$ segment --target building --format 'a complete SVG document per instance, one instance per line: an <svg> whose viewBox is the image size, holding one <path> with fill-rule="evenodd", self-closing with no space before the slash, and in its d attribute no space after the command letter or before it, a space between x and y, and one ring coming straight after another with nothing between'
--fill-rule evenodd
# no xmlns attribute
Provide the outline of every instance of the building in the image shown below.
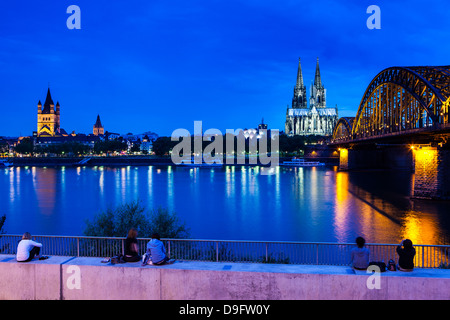
<svg viewBox="0 0 450 320"><path fill-rule="evenodd" d="M141 152L150 153L152 151L153 141L146 135L145 135L142 140L141 145L140 143L140 148Z"/></svg>
<svg viewBox="0 0 450 320"><path fill-rule="evenodd" d="M100 118L100 117L98 114L96 122L93 127L93 133L95 136L104 135L104 127L102 125Z"/></svg>
<svg viewBox="0 0 450 320"><path fill-rule="evenodd" d="M68 143L78 143L88 145L92 147L101 138L98 136L103 134L103 127L101 124L99 115L97 118L97 122L94 126L94 134L84 135L86 134L75 134L75 132L68 134L64 129L60 127L60 111L61 109L58 101L55 106L51 95L50 88L48 88L47 95L43 106L40 99L38 103L37 122L37 131L33 133L32 139L35 146L45 147L47 146ZM97 135L95 135L95 129L97 125Z"/></svg>
<svg viewBox="0 0 450 320"><path fill-rule="evenodd" d="M315 77L310 89L309 106L308 105L306 86L304 85L300 59L299 60L297 74L297 79L292 100L291 107L287 106L286 114L285 131L286 135L331 135L334 127L338 120L338 112L337 108L328 108L326 105L326 90L322 83L319 65L319 59L317 59Z"/></svg>
<svg viewBox="0 0 450 320"><path fill-rule="evenodd" d="M53 137L61 135L60 126L60 105L58 101L55 107L50 91L50 88L48 88L47 94L44 105L42 106L40 99L38 103L37 120L37 137Z"/></svg>

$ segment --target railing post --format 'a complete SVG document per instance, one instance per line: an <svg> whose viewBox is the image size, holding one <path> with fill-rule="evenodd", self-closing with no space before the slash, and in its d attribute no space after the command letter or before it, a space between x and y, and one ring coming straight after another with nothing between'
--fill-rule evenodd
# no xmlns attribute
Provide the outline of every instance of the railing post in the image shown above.
<svg viewBox="0 0 450 320"><path fill-rule="evenodd" d="M425 256L425 246L422 246L422 266L420 267L425 268L425 262L424 264L425 258L424 260Z"/></svg>
<svg viewBox="0 0 450 320"><path fill-rule="evenodd" d="M218 241L216 241L216 262L220 261L219 260L219 250Z"/></svg>
<svg viewBox="0 0 450 320"><path fill-rule="evenodd" d="M316 246L316 265L320 264L319 263L319 244L314 245Z"/></svg>
<svg viewBox="0 0 450 320"><path fill-rule="evenodd" d="M265 246L265 252L266 250L265 255L265 260L267 264L268 260L268 244L266 241Z"/></svg>
<svg viewBox="0 0 450 320"><path fill-rule="evenodd" d="M170 243L171 243L169 239L168 242L168 256L171 257L171 248Z"/></svg>
<svg viewBox="0 0 450 320"><path fill-rule="evenodd" d="M79 240L80 240L77 236L76 240L77 238L77 257L81 256L80 255L80 247Z"/></svg>

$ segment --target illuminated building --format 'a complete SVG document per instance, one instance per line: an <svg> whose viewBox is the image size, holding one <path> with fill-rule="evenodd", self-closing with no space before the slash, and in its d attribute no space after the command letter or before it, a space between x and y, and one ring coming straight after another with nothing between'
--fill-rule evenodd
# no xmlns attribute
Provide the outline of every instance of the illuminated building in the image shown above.
<svg viewBox="0 0 450 320"><path fill-rule="evenodd" d="M42 105L40 99L38 103L37 122L37 137L53 137L61 135L60 122L60 105L58 101L55 107L50 91L50 88L48 88L47 94L43 107Z"/></svg>
<svg viewBox="0 0 450 320"><path fill-rule="evenodd" d="M96 136L100 135L104 135L104 127L102 125L100 118L100 117L98 114L96 122L93 127L93 134Z"/></svg>
<svg viewBox="0 0 450 320"><path fill-rule="evenodd" d="M309 108L307 104L306 87L304 84L300 60L299 60L296 85L294 91L291 108L287 107L286 114L285 133L289 135L323 135L325 136L333 134L333 129L338 119L338 112L337 108L328 108L326 105L326 90L322 83L319 65L319 60L317 59L315 78L310 91Z"/></svg>

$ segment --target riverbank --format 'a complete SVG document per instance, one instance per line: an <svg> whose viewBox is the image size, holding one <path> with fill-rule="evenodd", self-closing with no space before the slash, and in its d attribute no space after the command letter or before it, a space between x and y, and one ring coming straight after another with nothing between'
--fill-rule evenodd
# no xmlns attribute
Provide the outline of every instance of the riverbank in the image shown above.
<svg viewBox="0 0 450 320"><path fill-rule="evenodd" d="M130 165L137 166L161 165L160 166L174 165L170 157L146 156L112 156L110 157L15 157L5 158L16 167L31 166L41 167L48 166L128 166ZM305 160L310 161L317 161L322 162L328 165L339 165L339 159L334 157L305 157ZM248 158L244 164L237 164L236 158L233 164L228 164L225 162L226 165L241 166L269 166L260 163L258 158L256 164L251 164ZM279 159L279 163L290 160L292 157L284 157ZM86 163L79 163L84 159L89 159Z"/></svg>

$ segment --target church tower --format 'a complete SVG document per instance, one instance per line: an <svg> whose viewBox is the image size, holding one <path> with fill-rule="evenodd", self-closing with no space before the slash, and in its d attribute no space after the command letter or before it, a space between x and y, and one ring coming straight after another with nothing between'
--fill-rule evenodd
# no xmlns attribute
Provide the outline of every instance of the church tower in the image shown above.
<svg viewBox="0 0 450 320"><path fill-rule="evenodd" d="M298 108L302 108L306 109L307 107L306 86L304 85L302 71L301 65L300 58L299 59L297 74L297 78L296 85L294 88L294 95L292 101L292 108L296 109Z"/></svg>
<svg viewBox="0 0 450 320"><path fill-rule="evenodd" d="M55 108L51 95L50 90L48 87L47 95L43 107L39 99L38 106L38 110L37 114L38 118L37 123L37 136L53 137L60 134L60 105L58 101Z"/></svg>
<svg viewBox="0 0 450 320"><path fill-rule="evenodd" d="M98 114L96 122L93 127L93 134L97 136L100 135L104 135L104 128L101 123L100 117Z"/></svg>
<svg viewBox="0 0 450 320"><path fill-rule="evenodd" d="M327 108L326 103L326 90L323 85L320 72L319 64L319 60L317 57L315 76L310 89L309 108L307 104L306 89L304 85L300 61L299 62L297 74L297 82L294 91L294 96L292 100L292 107L287 106L286 112L285 133L290 136L297 135L331 135L338 118L338 112L337 108Z"/></svg>
<svg viewBox="0 0 450 320"><path fill-rule="evenodd" d="M315 109L326 108L326 90L323 85L322 82L320 73L319 62L319 58L317 58L315 77L313 85L311 86L310 95L310 108L316 107L314 108L317 108Z"/></svg>

